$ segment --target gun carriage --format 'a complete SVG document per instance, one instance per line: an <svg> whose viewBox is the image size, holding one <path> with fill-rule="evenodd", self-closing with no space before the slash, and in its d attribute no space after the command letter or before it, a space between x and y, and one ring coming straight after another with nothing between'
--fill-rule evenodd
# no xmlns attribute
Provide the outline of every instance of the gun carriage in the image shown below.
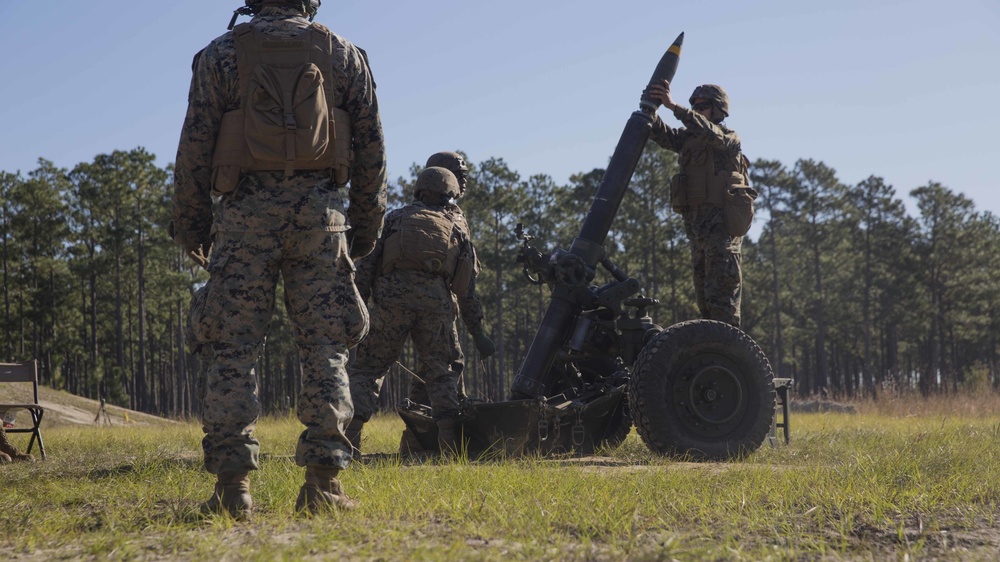
<svg viewBox="0 0 1000 562"><path fill-rule="evenodd" d="M467 451L473 456L496 451L508 454L589 454L598 448L618 445L634 425L645 444L654 452L703 460L726 460L752 452L760 446L771 427L776 402L772 369L763 352L749 336L732 325L710 320L691 320L661 329L647 313L658 302L640 294L640 281L628 276L604 254L603 246L649 135L658 103L644 99L629 118L579 232L568 249L545 254L531 245L531 239L518 224L517 235L522 241L518 257L528 281L551 288L550 302L513 382L509 401L465 403L458 418ZM436 449L436 428L427 407L407 401L398 407L401 418L427 449ZM679 58L683 32L660 60L649 83L673 79ZM612 279L601 286L592 285L600 266Z"/></svg>

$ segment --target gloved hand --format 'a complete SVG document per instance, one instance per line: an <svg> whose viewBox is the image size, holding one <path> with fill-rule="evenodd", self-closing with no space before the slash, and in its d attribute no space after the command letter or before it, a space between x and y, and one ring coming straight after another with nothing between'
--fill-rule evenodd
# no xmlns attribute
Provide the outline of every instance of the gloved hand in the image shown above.
<svg viewBox="0 0 1000 562"><path fill-rule="evenodd" d="M493 355L496 351L496 347L492 339L482 332L479 332L472 334L476 348L481 358L485 359Z"/></svg>
<svg viewBox="0 0 1000 562"><path fill-rule="evenodd" d="M371 253L374 249L376 245L376 239L367 237L355 236L352 230L347 232L347 240L349 248L349 255L353 261L357 261Z"/></svg>
<svg viewBox="0 0 1000 562"><path fill-rule="evenodd" d="M182 232L175 231L174 221L170 221L168 228L168 233L175 242L182 247L187 255L198 265L206 270L209 260L208 256L211 250L212 242L210 233Z"/></svg>
<svg viewBox="0 0 1000 562"><path fill-rule="evenodd" d="M210 252L210 244L206 251L204 245L200 245L194 249L187 249L186 251L189 257L199 266L207 270L207 268L209 261L208 253Z"/></svg>

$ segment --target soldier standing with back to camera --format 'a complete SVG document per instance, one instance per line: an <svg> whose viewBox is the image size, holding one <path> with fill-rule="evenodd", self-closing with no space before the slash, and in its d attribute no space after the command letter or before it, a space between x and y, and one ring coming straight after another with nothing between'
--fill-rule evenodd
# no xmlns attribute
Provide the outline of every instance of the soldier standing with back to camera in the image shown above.
<svg viewBox="0 0 1000 562"><path fill-rule="evenodd" d="M721 123L729 114L729 97L721 87L714 85L703 85L696 88L690 97L691 109L680 106L672 100L668 81L651 85L643 92L670 110L685 126L677 129L669 127L656 115L650 139L666 149L679 153L680 172L671 181L671 205L683 218L687 235L690 241L697 305L703 318L721 321L739 327L741 299L741 251L742 237L749 228L753 213L752 202L757 193L748 187L748 162L741 150L741 142L738 134Z"/></svg>
<svg viewBox="0 0 1000 562"><path fill-rule="evenodd" d="M457 203L464 195L467 188L469 169L462 154L450 151L442 151L433 154L428 158L425 167L440 167L448 169L456 176L459 186L459 193L455 204L448 205L447 209L454 214L459 225L471 234L466 218ZM477 334L472 330L481 329L482 306L477 294L473 293L466 298L460 300L453 293L453 299L467 328L473 336L480 358L485 359L493 355L496 350L492 340L481 331ZM430 405L429 399L424 381L427 377L428 371L423 364L418 363L416 371L417 378L413 378L410 382L409 400L419 404ZM464 382L465 357L460 345L455 345L454 350L456 354L451 363L453 369L458 375L458 397L460 402L467 398ZM421 452L423 448L416 436L406 427L401 435L400 446L400 454L407 455ZM475 265L475 274L479 274L480 266L477 258ZM458 340L457 323L454 327L454 338Z"/></svg>
<svg viewBox="0 0 1000 562"><path fill-rule="evenodd" d="M295 510L313 512L354 506L336 477L351 461L351 447L344 431L353 414L346 368L348 350L368 333L368 314L355 286L353 261L371 252L380 233L386 203L384 142L372 76L363 50L312 21L320 0L248 0L234 15L252 15L254 19L217 38L196 56L187 112L176 159L173 229L175 240L211 273L200 306L191 311L197 340L212 346L212 361L206 376L203 416L205 469L218 476L215 491L202 510L246 518L252 507L248 473L258 468L259 443L253 433L260 409L254 368L271 319L279 274L284 283L286 305L302 368L302 387L297 410L304 427L295 451L295 462L306 469Z"/></svg>
<svg viewBox="0 0 1000 562"><path fill-rule="evenodd" d="M482 330L482 308L475 291L475 280L478 272L475 253L465 220L453 202L460 193L459 179L447 168L432 166L420 172L414 187L415 202L387 214L384 231L373 252L358 265L358 286L369 305L372 317L372 332L359 347L350 371L351 391L357 411L347 434L359 451L362 428L376 412L379 392L386 372L398 358L408 336L412 340L426 385L426 390L438 431L438 446L443 453L456 451L459 445L455 419L459 408L459 374L453 364L461 355L455 324L456 315L454 295L463 318L481 353L492 353L493 344Z"/></svg>

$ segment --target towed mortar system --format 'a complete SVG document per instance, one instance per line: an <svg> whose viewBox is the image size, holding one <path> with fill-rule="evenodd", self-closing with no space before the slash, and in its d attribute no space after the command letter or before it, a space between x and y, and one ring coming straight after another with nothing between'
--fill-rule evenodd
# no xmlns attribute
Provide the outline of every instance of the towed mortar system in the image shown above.
<svg viewBox="0 0 1000 562"><path fill-rule="evenodd" d="M770 427L776 402L771 368L763 353L747 334L728 324L705 319L683 322L664 329L654 324L646 311L659 302L639 295L640 282L626 274L604 255L603 245L646 144L659 103L643 98L628 120L586 217L570 248L545 255L531 245L520 224L516 232L522 243L518 259L529 282L551 287L550 302L511 388L510 400L493 403L466 403L459 414L461 433L470 456L495 451L511 454L572 452L587 455L600 446L616 446L626 437L633 423L649 448L661 454L680 454L703 460L720 460L740 456L758 449ZM398 407L402 419L426 449L436 449L436 428L427 406L406 401ZM673 81L684 37L681 33L660 60L649 82ZM592 286L599 265L614 279L603 286Z"/></svg>

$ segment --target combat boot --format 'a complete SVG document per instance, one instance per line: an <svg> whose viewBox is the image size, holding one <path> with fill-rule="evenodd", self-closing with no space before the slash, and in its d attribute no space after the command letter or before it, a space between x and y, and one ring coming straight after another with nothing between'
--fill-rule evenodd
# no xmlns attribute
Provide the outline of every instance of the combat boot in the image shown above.
<svg viewBox="0 0 1000 562"><path fill-rule="evenodd" d="M416 436L409 428L405 428L402 432L399 447L399 453L401 457L411 457L418 456L427 452Z"/></svg>
<svg viewBox="0 0 1000 562"><path fill-rule="evenodd" d="M0 453L7 459L0 458L0 464L4 464L11 461L28 462L34 462L34 458L33 455L21 453L7 438L6 432L0 431Z"/></svg>
<svg viewBox="0 0 1000 562"><path fill-rule="evenodd" d="M227 513L236 520L247 520L252 510L253 504L250 492L248 472L226 472L219 473L213 496L201 506L201 512L205 514L220 514Z"/></svg>
<svg viewBox="0 0 1000 562"><path fill-rule="evenodd" d="M438 433L438 447L443 458L454 458L459 452L458 426L455 419L443 419L436 422Z"/></svg>
<svg viewBox="0 0 1000 562"><path fill-rule="evenodd" d="M361 447L360 449L362 430L365 422L357 419L353 419L345 429L345 435L349 441L352 447L352 458L359 461L361 457Z"/></svg>
<svg viewBox="0 0 1000 562"><path fill-rule="evenodd" d="M11 463L12 461L11 457L4 453L0 452L0 465L7 464Z"/></svg>
<svg viewBox="0 0 1000 562"><path fill-rule="evenodd" d="M349 510L357 507L357 503L344 493L341 483L336 477L340 471L338 467L318 466L306 466L305 481L296 500L295 509L297 513L307 513L311 515L337 510Z"/></svg>

